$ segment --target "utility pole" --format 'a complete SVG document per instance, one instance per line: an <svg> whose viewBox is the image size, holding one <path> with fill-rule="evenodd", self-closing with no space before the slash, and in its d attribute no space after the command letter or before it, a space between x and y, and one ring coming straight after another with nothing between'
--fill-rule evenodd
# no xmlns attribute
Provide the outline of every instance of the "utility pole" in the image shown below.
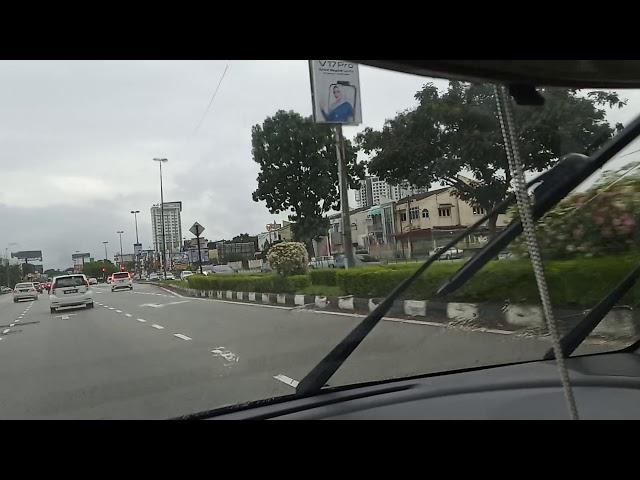
<svg viewBox="0 0 640 480"><path fill-rule="evenodd" d="M355 262L352 243L350 215L348 199L348 182L347 180L348 174L346 166L346 157L344 145L344 141L341 124L335 125L335 134L336 148L338 163L338 170L339 188L341 208L342 232L342 239L345 258L345 269L355 266Z"/></svg>
<svg viewBox="0 0 640 480"><path fill-rule="evenodd" d="M122 233L123 235L124 231L118 231L115 233L118 233L120 238L120 268L122 268L123 262L123 257L122 238Z"/></svg>
<svg viewBox="0 0 640 480"><path fill-rule="evenodd" d="M101 242L103 243L105 251L105 258L104 256L105 264L108 259L107 252L107 244L110 242L106 241Z"/></svg>
<svg viewBox="0 0 640 480"><path fill-rule="evenodd" d="M135 223L136 239L136 244L134 247L134 251L136 260L135 267L136 273L141 277L140 259L140 255L139 250L141 249L141 245L139 243L138 233L137 214L141 212L138 210L132 210L131 213L134 214Z"/></svg>
<svg viewBox="0 0 640 480"><path fill-rule="evenodd" d="M164 213L163 186L162 181L162 164L168 162L168 159L164 158L155 158L152 160L159 162L160 170L160 182L161 204L161 214L162 236L162 254L163 276L166 281L166 243L165 236Z"/></svg>

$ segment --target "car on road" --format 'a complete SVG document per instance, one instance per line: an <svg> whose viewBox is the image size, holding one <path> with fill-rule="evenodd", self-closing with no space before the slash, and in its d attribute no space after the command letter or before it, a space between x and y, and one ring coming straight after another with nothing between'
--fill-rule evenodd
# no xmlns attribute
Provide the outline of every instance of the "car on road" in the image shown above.
<svg viewBox="0 0 640 480"><path fill-rule="evenodd" d="M112 277L111 290L113 292L118 289L126 289L133 290L133 283L130 272L115 272Z"/></svg>
<svg viewBox="0 0 640 480"><path fill-rule="evenodd" d="M33 282L23 282L15 285L13 292L13 302L15 303L23 299L29 299L38 300L38 290Z"/></svg>
<svg viewBox="0 0 640 480"><path fill-rule="evenodd" d="M97 278L91 277L93 278L89 278L89 284L92 285L97 285L98 283L98 282Z"/></svg>
<svg viewBox="0 0 640 480"><path fill-rule="evenodd" d="M43 285L39 282L33 282L33 283L35 287L38 292L39 293L43 293Z"/></svg>
<svg viewBox="0 0 640 480"><path fill-rule="evenodd" d="M52 283L49 279L48 281L44 282L43 285L43 289L48 293L51 287Z"/></svg>
<svg viewBox="0 0 640 480"><path fill-rule="evenodd" d="M170 272L166 272L166 278L164 279L169 280L175 280L175 276Z"/></svg>
<svg viewBox="0 0 640 480"><path fill-rule="evenodd" d="M106 280L107 285L108 284L111 284L113 280L113 275L109 275Z"/></svg>
<svg viewBox="0 0 640 480"><path fill-rule="evenodd" d="M189 276L194 275L194 272L186 270L180 273L180 279L183 280L187 278Z"/></svg>
<svg viewBox="0 0 640 480"><path fill-rule="evenodd" d="M83 305L87 308L93 308L93 292L90 287L89 282L84 274L71 274L54 277L49 296L51 313L55 313L58 308L65 307L79 306Z"/></svg>
<svg viewBox="0 0 640 480"><path fill-rule="evenodd" d="M1 286L0 289L0 294L4 294L11 293L13 290L10 288L5 286Z"/></svg>
<svg viewBox="0 0 640 480"><path fill-rule="evenodd" d="M320 256L318 257L312 257L308 263L308 267L312 269L321 268L336 268L336 261L333 256Z"/></svg>
<svg viewBox="0 0 640 480"><path fill-rule="evenodd" d="M153 272L148 275L147 280L152 281L156 281L160 279L160 275L156 272Z"/></svg>

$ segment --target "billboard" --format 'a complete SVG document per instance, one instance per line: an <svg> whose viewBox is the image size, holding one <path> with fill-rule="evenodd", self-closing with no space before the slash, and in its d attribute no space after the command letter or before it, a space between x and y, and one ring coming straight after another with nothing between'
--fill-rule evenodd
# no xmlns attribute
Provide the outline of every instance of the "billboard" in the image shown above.
<svg viewBox="0 0 640 480"><path fill-rule="evenodd" d="M72 255L72 260L80 259L85 258L90 258L90 253L75 253L73 254Z"/></svg>
<svg viewBox="0 0 640 480"><path fill-rule="evenodd" d="M309 60L309 66L311 83L312 105L314 121L318 123L326 123L352 125L358 125L362 122L358 65L356 63L340 60Z"/></svg>
<svg viewBox="0 0 640 480"><path fill-rule="evenodd" d="M142 244L140 243L134 243L134 253L136 256L140 254L142 251Z"/></svg>
<svg viewBox="0 0 640 480"><path fill-rule="evenodd" d="M12 252L11 255L12 259L14 257L19 259L23 259L36 260L42 261L42 252L40 251L20 251L18 252Z"/></svg>

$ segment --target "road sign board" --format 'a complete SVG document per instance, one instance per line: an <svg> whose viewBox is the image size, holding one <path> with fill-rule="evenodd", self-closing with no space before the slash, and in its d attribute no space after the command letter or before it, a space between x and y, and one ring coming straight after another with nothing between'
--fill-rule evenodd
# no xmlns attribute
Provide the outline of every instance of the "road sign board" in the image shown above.
<svg viewBox="0 0 640 480"><path fill-rule="evenodd" d="M204 227L197 222L195 222L189 231L195 235L195 236L199 236L202 234L205 229Z"/></svg>

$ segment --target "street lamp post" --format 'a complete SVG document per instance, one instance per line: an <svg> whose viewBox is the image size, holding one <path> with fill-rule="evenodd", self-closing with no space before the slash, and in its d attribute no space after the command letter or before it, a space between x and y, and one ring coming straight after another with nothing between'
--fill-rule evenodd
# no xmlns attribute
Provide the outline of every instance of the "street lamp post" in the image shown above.
<svg viewBox="0 0 640 480"><path fill-rule="evenodd" d="M138 210L132 210L131 213L134 214L135 223L136 237L136 245L134 248L134 250L136 254L136 270L139 275L141 275L140 267L139 263L139 253L136 249L138 248L139 242L138 233L137 214L141 212Z"/></svg>
<svg viewBox="0 0 640 480"><path fill-rule="evenodd" d="M122 233L123 235L124 231L118 231L115 233L118 233L120 238L120 268L122 268L123 262L123 257L122 238Z"/></svg>
<svg viewBox="0 0 640 480"><path fill-rule="evenodd" d="M168 159L164 158L154 158L153 161L159 162L160 172L160 182L161 204L161 214L162 236L162 252L163 260L162 258L163 272L163 276L166 281L166 244L165 237L164 214L163 186L162 181L162 164L168 162Z"/></svg>
<svg viewBox="0 0 640 480"><path fill-rule="evenodd" d="M106 263L108 259L107 250L107 244L110 242L106 241L101 242L103 243L105 251L104 265L103 269L103 281L107 282L106 281Z"/></svg>
<svg viewBox="0 0 640 480"><path fill-rule="evenodd" d="M110 242L106 241L101 242L104 244L105 254L105 258L104 256L105 262L108 260L107 249L107 244Z"/></svg>

